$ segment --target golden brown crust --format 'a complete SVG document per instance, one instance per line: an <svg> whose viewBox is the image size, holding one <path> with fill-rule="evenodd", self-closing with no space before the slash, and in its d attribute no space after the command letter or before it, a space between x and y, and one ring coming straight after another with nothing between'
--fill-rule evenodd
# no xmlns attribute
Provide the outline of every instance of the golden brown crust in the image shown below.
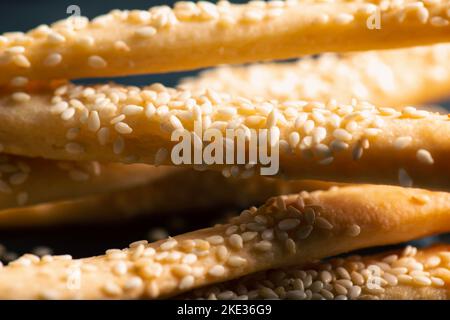
<svg viewBox="0 0 450 320"><path fill-rule="evenodd" d="M184 70L226 63L239 63L260 60L291 58L310 53L391 48L430 44L449 40L449 25L446 14L447 2L408 1L403 4L380 3L380 29L368 28L368 20L377 11L377 6L368 1L327 3L287 1L266 5L259 2L242 5L231 5L226 1L217 6L210 4L178 4L174 11L166 6L152 8L148 11L121 11L117 10L88 22L86 18L71 18L55 23L52 28L41 26L25 34L6 34L0 39L2 69L0 84L9 83L18 76L31 80L66 79L127 75L142 73Z"/></svg>
<svg viewBox="0 0 450 320"><path fill-rule="evenodd" d="M368 186L334 188L329 191L320 191L273 198L260 208L247 210L227 224L197 231L149 244L139 242L131 245L130 249L108 251L106 255L78 260L62 260L66 258L37 258L33 256L24 256L0 271L0 295L4 298L134 298L171 296L201 286L237 278L255 272L294 265L303 265L309 262L360 248L401 242L424 236L446 231L450 228L450 194L385 186Z"/></svg>
<svg viewBox="0 0 450 320"><path fill-rule="evenodd" d="M283 101L300 99L325 101L333 99L343 103L351 103L352 98L368 101L377 105L386 105L399 107L406 105L417 105L437 101L448 96L450 84L450 45L446 44L439 45L392 50L350 53L342 55L334 54L325 54L315 58L305 58L295 62L256 64L245 66L223 66L202 72L198 77L187 78L182 80L179 88L192 90L202 88L207 88L240 96L257 96L266 99L275 99Z"/></svg>
<svg viewBox="0 0 450 320"><path fill-rule="evenodd" d="M436 114L410 107L397 111L391 108L376 107L364 102L353 101L352 105L338 103L334 100L327 103L299 101L279 102L240 98L208 90L189 92L154 85L143 88L108 85L89 87L65 85L52 92L30 94L29 101L17 102L5 94L0 100L0 142L7 153L56 159L138 162L154 164L172 164L171 152L178 141L171 141L172 132L188 133L191 138L195 123L203 123L203 132L214 127L223 133L227 127L240 136L250 137L250 129L270 128L273 147L279 145L280 154L279 173L289 178L312 179L353 182L390 183L412 186L448 187L450 140L445 138L450 135L450 118L446 115ZM233 170L245 176L260 172L257 167L219 165L209 167L228 171ZM79 133L71 139L67 139L67 133L75 129ZM210 143L204 142L203 148Z"/></svg>
<svg viewBox="0 0 450 320"><path fill-rule="evenodd" d="M211 299L250 299L325 300L354 300L369 299L376 300L380 299L387 300L450 299L450 245L436 245L431 247L419 250L410 246L403 249L369 256L352 256L325 261L305 267L292 267L263 272L247 276L236 280L198 289L187 294L182 298Z"/></svg>

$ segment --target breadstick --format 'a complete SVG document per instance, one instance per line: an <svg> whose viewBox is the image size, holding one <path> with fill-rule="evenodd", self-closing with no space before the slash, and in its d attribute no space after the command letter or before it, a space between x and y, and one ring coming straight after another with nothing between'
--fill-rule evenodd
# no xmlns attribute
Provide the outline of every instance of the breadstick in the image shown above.
<svg viewBox="0 0 450 320"><path fill-rule="evenodd" d="M131 164L88 162L54 161L37 158L30 158L0 154L0 210L31 205L53 201L64 200L93 195L100 193L106 193L122 189L128 189L136 186L148 184L165 176L170 172L174 172L177 168L155 168L151 166L140 164Z"/></svg>
<svg viewBox="0 0 450 320"><path fill-rule="evenodd" d="M293 267L263 272L247 276L237 280L195 290L184 297L202 299L262 299L317 300L387 300L450 299L450 245L437 245L421 250L409 245L403 250L362 257L355 255L314 264L305 268Z"/></svg>
<svg viewBox="0 0 450 320"><path fill-rule="evenodd" d="M401 112L390 108L376 107L364 102L353 101L352 105L342 104L331 101L325 104L321 102L291 101L283 102L245 99L207 90L190 92L167 88L156 84L146 88L126 87L111 85L88 87L72 85L65 85L56 89L54 93L32 93L22 104L5 95L0 98L0 141L6 153L63 160L111 161L142 162L152 164L173 164L172 152L174 147L191 138L201 146L200 155L205 161L205 147L212 145L203 137L209 129L218 129L225 139L225 129L231 129L233 134L253 140L235 152L250 151L250 143L263 143L264 139L252 138L251 132L266 128L270 129L270 144L274 150L272 162L259 170L261 156L256 157L256 167L248 168L249 156L245 157L245 165L224 165L215 158L209 167L223 170L224 174L237 173L247 176L253 173L276 174L276 152L279 148L279 173L289 178L316 179L347 182L398 183L404 186L448 187L450 168L450 139L450 118L446 115L436 114L406 106ZM78 135L73 139L67 139L67 132L77 129ZM188 138L175 137L171 139L173 132L183 134ZM195 130L195 124L203 126L202 131ZM231 141L222 139L223 145Z"/></svg>
<svg viewBox="0 0 450 320"><path fill-rule="evenodd" d="M296 193L303 191L326 190L337 183L332 184L318 181L301 181L297 180L287 181L256 176L246 179L230 177L226 179L221 173L212 171L200 172L188 169L166 167L150 168L144 173L148 175L153 171L153 175L144 183L129 188L121 187L114 191L94 190L89 182L85 182L85 195L67 197L70 193L71 188L65 188L66 199L60 200L49 190L43 190L45 181L36 184L41 188L41 192L45 192L36 205L15 208L13 204L9 209L0 210L0 229L15 227L31 227L93 222L115 221L129 219L138 215L156 215L182 213L194 214L198 211L203 212L217 208L244 208L254 204L262 204L268 197L290 193ZM33 189L32 194L39 189Z"/></svg>
<svg viewBox="0 0 450 320"><path fill-rule="evenodd" d="M240 63L254 61L291 58L313 53L394 48L450 41L450 29L447 12L448 2L408 1L401 3L380 2L378 6L368 1L322 3L298 1L271 1L267 3L256 1L241 5L234 5L222 0L219 4L183 2L175 4L174 9L164 6L151 8L147 11L113 11L89 21L83 17L73 17L57 22L51 27L44 25L25 33L7 33L0 37L1 63L0 84L24 85L28 82L43 80L114 76L184 70L216 65L223 63Z"/></svg>
<svg viewBox="0 0 450 320"><path fill-rule="evenodd" d="M342 55L334 54L325 54L315 58L306 58L295 62L256 64L248 66L224 66L202 72L198 77L187 78L182 80L179 88L190 90L206 88L221 92L226 92L240 96L257 96L266 99L276 99L282 101L301 99L326 101L333 98L342 103L350 103L353 98L370 102L376 105L403 106L410 104L417 105L435 101L448 97L450 85L450 44L392 50L350 53Z"/></svg>
<svg viewBox="0 0 450 320"><path fill-rule="evenodd" d="M0 297L32 299L38 298L85 299L120 298L152 298L173 296L201 286L222 282L256 272L295 265L301 266L309 262L365 247L397 243L450 230L450 194L387 186L367 186L335 188L331 190L297 194L273 198L260 208L247 210L227 224L197 231L149 244L145 240L132 243L129 249L119 250L108 250L105 255L72 261L68 256L38 258L27 254L0 270Z"/></svg>

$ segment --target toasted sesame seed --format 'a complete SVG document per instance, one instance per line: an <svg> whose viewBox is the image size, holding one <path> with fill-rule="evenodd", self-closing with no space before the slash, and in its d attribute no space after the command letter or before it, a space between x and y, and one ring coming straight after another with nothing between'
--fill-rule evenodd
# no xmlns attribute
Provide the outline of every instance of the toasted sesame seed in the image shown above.
<svg viewBox="0 0 450 320"><path fill-rule="evenodd" d="M29 81L28 78L22 76L18 76L11 79L10 84L15 87L22 87L28 84Z"/></svg>
<svg viewBox="0 0 450 320"><path fill-rule="evenodd" d="M259 251L266 252L271 250L272 248L272 244L271 242L266 240L263 240L259 242L255 244L254 243L254 248Z"/></svg>
<svg viewBox="0 0 450 320"><path fill-rule="evenodd" d="M212 235L214 236L207 237L206 240L207 241L212 245L219 245L224 243L224 238L222 236L216 235Z"/></svg>
<svg viewBox="0 0 450 320"><path fill-rule="evenodd" d="M356 224L353 224L346 229L346 234L352 237L355 237L359 235L361 231L361 230L360 226Z"/></svg>
<svg viewBox="0 0 450 320"><path fill-rule="evenodd" d="M256 238L258 234L257 232L248 231L243 233L242 232L241 238L242 236L243 241L246 242L250 241Z"/></svg>

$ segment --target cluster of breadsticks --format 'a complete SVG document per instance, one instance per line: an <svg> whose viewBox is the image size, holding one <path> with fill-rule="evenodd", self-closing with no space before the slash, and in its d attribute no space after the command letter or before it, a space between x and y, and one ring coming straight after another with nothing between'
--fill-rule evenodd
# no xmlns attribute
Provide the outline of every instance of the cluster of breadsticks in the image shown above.
<svg viewBox="0 0 450 320"><path fill-rule="evenodd" d="M59 256L27 254L0 268L0 298L53 299L154 298L265 299L375 299L450 298L450 250L446 245L422 250L408 246L403 252L319 261L357 249L404 242L450 230L450 193L422 189L448 189L450 178L450 116L440 109L411 107L445 97L450 84L450 46L440 43L450 41L450 3L446 1L356 1L272 0L236 5L226 2L179 2L172 8L161 6L143 10L116 10L96 18L73 17L23 32L0 34L0 227L27 226L122 218L134 214L207 211L226 206L248 207L240 215L223 224L154 242L136 241L125 249L111 249L98 256L74 260L68 255ZM171 134L187 135L204 146L195 123L224 132L229 129L244 140L245 155L250 153L252 130L268 129L268 144L279 149L279 171L271 178L259 176L261 164L187 163L177 168L170 154L176 144ZM113 84L79 85L68 81L82 77L102 77L184 70L220 64L291 58L331 51L338 53L304 58L296 62L261 64L237 67L224 66L184 80L174 89L157 83L142 87ZM342 183L373 183L356 185Z"/></svg>

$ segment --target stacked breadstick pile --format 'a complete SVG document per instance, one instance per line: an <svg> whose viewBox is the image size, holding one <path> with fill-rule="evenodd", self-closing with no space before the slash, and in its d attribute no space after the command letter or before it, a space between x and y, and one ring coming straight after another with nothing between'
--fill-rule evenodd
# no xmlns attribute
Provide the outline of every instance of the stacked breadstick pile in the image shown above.
<svg viewBox="0 0 450 320"><path fill-rule="evenodd" d="M103 220L130 214L193 210L232 205L249 207L229 222L155 242L137 241L125 249L109 249L104 255L74 260L68 255L38 257L28 253L0 269L0 298L53 299L156 298L170 297L224 299L450 299L450 248L444 245L418 250L410 246L398 252L323 260L352 250L398 243L450 231L450 193L416 188L448 189L450 178L450 115L410 106L443 98L450 87L450 47L443 42L450 42L450 1L354 1L252 1L247 4L178 2L173 9L162 5L145 11L114 11L91 20L74 16L49 26L42 25L26 33L10 33L0 36L0 226L37 225L94 219ZM203 143L193 128L196 121L206 128L241 130L249 148L252 129L270 129L270 145L279 147L279 173L274 178L259 177L260 165L200 164L175 167L170 155L175 143L170 136L175 130ZM113 84L77 85L68 80L84 77L102 77L183 70L224 64L288 58L333 51L341 54L327 54L286 64L261 64L242 67L221 67L182 82L178 88L168 88L160 84L138 87ZM378 14L381 28L369 28L368 21ZM347 52L395 48L391 51ZM302 179L315 179L334 182L315 182Z"/></svg>

